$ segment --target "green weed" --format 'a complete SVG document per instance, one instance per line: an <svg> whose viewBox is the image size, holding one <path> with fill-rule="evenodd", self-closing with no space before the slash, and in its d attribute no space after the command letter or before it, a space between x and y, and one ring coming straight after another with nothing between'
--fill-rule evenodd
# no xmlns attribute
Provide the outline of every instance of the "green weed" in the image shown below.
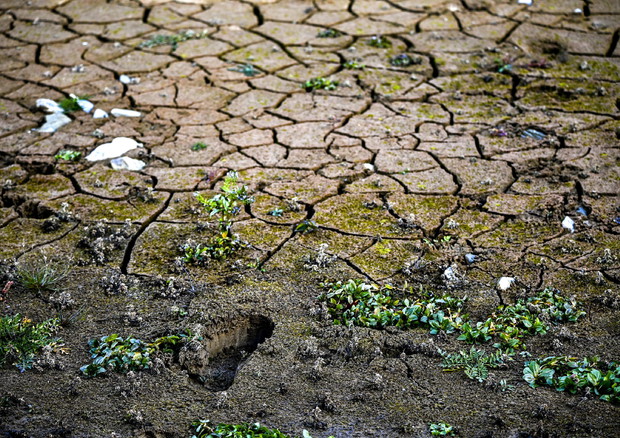
<svg viewBox="0 0 620 438"><path fill-rule="evenodd" d="M373 47L380 48L388 48L392 46L392 43L386 37L379 35L378 35L371 37L367 42L367 44Z"/></svg>
<svg viewBox="0 0 620 438"><path fill-rule="evenodd" d="M57 153L54 157L54 159L58 160L71 161L79 161L82 155L82 153L78 151L68 150L61 150L61 151Z"/></svg>
<svg viewBox="0 0 620 438"><path fill-rule="evenodd" d="M318 32L317 37L320 38L337 38L343 35L341 32L335 29L328 29Z"/></svg>
<svg viewBox="0 0 620 438"><path fill-rule="evenodd" d="M554 387L558 391L564 391L573 394L580 392L589 392L598 396L602 400L614 403L620 403L620 362L605 363L600 361L598 357L586 358L579 360L573 357L561 356L551 356L543 359L526 362L523 372L523 378L533 388L544 386Z"/></svg>
<svg viewBox="0 0 620 438"><path fill-rule="evenodd" d="M205 209L209 213L210 217L218 216L218 233L211 241L209 245L205 246L198 245L193 248L184 248L184 261L188 262L205 261L207 256L213 259L220 260L225 259L230 255L242 247L242 242L233 234L232 227L234 217L238 215L241 211L243 206L251 204L254 200L247 192L247 187L244 185L238 186L238 176L236 172L230 172L226 175L221 190L223 192L207 199L198 193L194 194L196 198Z"/></svg>
<svg viewBox="0 0 620 438"><path fill-rule="evenodd" d="M445 352L439 351L443 358L442 365L444 371L452 371L463 370L468 378L482 382L488 378L489 368L497 368L503 365L509 356L505 355L501 350L497 350L493 353L489 354L472 346L469 352L461 351L449 354Z"/></svg>
<svg viewBox="0 0 620 438"><path fill-rule="evenodd" d="M338 80L332 80L321 77L313 78L306 81L302 86L308 93L312 91L321 89L326 90L332 90L336 89L339 84Z"/></svg>
<svg viewBox="0 0 620 438"><path fill-rule="evenodd" d="M0 367L8 362L18 367L22 372L31 368L37 353L45 346L52 345L62 341L51 336L58 330L59 325L57 319L50 319L37 324L19 314L12 316L5 316L0 318Z"/></svg>
<svg viewBox="0 0 620 438"><path fill-rule="evenodd" d="M454 427L444 422L438 423L433 423L429 425L429 431L432 436L455 436Z"/></svg>
<svg viewBox="0 0 620 438"><path fill-rule="evenodd" d="M148 48L156 47L164 45L171 45L173 52L178 47L178 43L194 39L201 39L208 36L208 32L204 31L200 32L196 32L192 30L186 30L172 35L160 35L162 34L155 35L139 44L139 47Z"/></svg>
<svg viewBox="0 0 620 438"><path fill-rule="evenodd" d="M366 68L365 64L354 61L351 60L344 63L343 66L345 69L354 70L363 70Z"/></svg>
<svg viewBox="0 0 620 438"><path fill-rule="evenodd" d="M158 351L172 351L171 347L183 341L188 335L176 335L161 337L150 343L146 343L138 339L132 337L122 338L117 334L113 334L108 336L104 336L98 339L93 339L88 342L90 349L92 362L80 368L81 372L90 377L101 375L109 371L124 373L146 369L150 368L152 364L152 356Z"/></svg>
<svg viewBox="0 0 620 438"><path fill-rule="evenodd" d="M39 293L45 290L50 291L56 291L60 282L66 278L69 273L69 268L60 268L53 265L49 264L47 258L43 257L39 262L24 266L18 266L17 273L18 282L25 288Z"/></svg>
<svg viewBox="0 0 620 438"><path fill-rule="evenodd" d="M194 152L203 150L207 148L209 146L203 142L196 142L191 146L191 150L194 151Z"/></svg>
<svg viewBox="0 0 620 438"><path fill-rule="evenodd" d="M447 296L436 297L420 288L419 297L414 297L412 288L397 289L390 285L379 286L375 284L368 284L358 280L350 280L345 283L329 283L322 286L329 290L318 298L327 303L329 313L335 324L363 326L377 328L392 326L404 328L412 328L419 327L427 329L432 334L443 332L451 333L458 329L462 323L461 310L465 300Z"/></svg>

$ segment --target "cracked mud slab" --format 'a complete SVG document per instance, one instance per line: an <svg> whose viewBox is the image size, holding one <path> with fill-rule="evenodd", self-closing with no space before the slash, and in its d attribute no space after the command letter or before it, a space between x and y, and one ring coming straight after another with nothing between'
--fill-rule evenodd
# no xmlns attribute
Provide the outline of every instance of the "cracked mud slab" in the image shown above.
<svg viewBox="0 0 620 438"><path fill-rule="evenodd" d="M500 301L495 285L500 277L517 278L501 298L510 303L550 286L582 301L589 315L577 323L528 341L528 352L534 357L562 355L619 360L620 312L620 153L620 6L616 0L534 0L530 6L511 0L225 0L32 0L5 0L0 3L0 289L16 278L15 267L43 262L72 267L61 287L66 304L59 304L59 291L36 293L14 284L0 301L1 316L21 314L35 321L75 315L58 333L65 346L23 374L7 364L0 370L0 434L12 437L184 437L196 418L229 423L258 422L298 437L305 428L315 437L429 437L428 424L443 421L456 426L460 436L615 437L620 426L620 409L590 394L583 397L528 386L521 376L524 357L493 373L486 385L441 370L438 350L470 349L451 335L432 336L423 331L334 326L317 300L323 283L357 278L470 297L468 313L488 315ZM204 335L194 350L159 358L153 370L88 379L78 369L89 360L88 340L113 333L147 339L188 330ZM206 197L219 193L225 173L235 170L256 200L236 217L233 229L248 245L226 260L197 266L180 263L183 244L207 242L215 233L214 222L195 200L194 191ZM70 113L71 122L53 133L35 133L46 117L35 105L39 97L60 101L74 93L109 113L115 108L139 111L140 118L112 117L98 120L80 110ZM82 157L117 137L128 137L145 145L126 154L147 164L141 172L112 170L108 160L91 164ZM339 83L334 89L307 91L301 85L319 75ZM303 220L319 225L312 233L295 231ZM82 153L74 162L55 157L66 150ZM566 216L574 220L574 233L561 226ZM457 272L458 283L447 281L448 267ZM501 379L513 389L501 392Z"/></svg>

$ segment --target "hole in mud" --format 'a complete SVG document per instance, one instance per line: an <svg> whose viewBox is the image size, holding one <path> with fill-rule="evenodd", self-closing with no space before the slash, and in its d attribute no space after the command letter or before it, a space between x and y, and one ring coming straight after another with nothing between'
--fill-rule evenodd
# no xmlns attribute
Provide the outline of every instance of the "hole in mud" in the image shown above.
<svg viewBox="0 0 620 438"><path fill-rule="evenodd" d="M199 382L211 391L221 391L229 388L232 384L239 368L250 356L258 346L271 336L274 328L274 323L268 318L257 314L249 317L235 320L226 325L222 325L215 327L206 334L201 341L196 341L187 345L179 354L179 361L183 368L187 370L192 378Z"/></svg>

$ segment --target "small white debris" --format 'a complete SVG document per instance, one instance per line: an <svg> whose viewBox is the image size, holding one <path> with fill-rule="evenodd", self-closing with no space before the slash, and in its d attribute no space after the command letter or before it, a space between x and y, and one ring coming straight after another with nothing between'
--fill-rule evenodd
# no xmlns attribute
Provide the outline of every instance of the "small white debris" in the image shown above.
<svg viewBox="0 0 620 438"><path fill-rule="evenodd" d="M572 233L575 231L575 223L570 217L566 216L562 222L562 227L568 230Z"/></svg>
<svg viewBox="0 0 620 438"><path fill-rule="evenodd" d="M71 72L76 73L83 73L87 70L86 69L83 64L81 64L71 67Z"/></svg>
<svg viewBox="0 0 620 438"><path fill-rule="evenodd" d="M457 271L455 266L451 266L444 270L443 275L443 276L448 283L454 283L458 282L458 278Z"/></svg>
<svg viewBox="0 0 620 438"><path fill-rule="evenodd" d="M103 144L94 149L85 159L89 161L97 161L120 157L127 152L136 148L144 146L132 139L125 137L119 137L112 140L112 142Z"/></svg>
<svg viewBox="0 0 620 438"><path fill-rule="evenodd" d="M502 277L498 280L497 285L497 287L503 291L504 291L511 287L511 285L515 282L515 278L511 277Z"/></svg>
<svg viewBox="0 0 620 438"><path fill-rule="evenodd" d="M116 158L110 161L111 167L115 170L120 170L139 171L143 169L146 165L143 161L135 159L128 157L119 157L121 158Z"/></svg>
<svg viewBox="0 0 620 438"><path fill-rule="evenodd" d="M363 166L364 169L371 172L374 172L375 168L373 164L368 163L364 163Z"/></svg>
<svg viewBox="0 0 620 438"><path fill-rule="evenodd" d="M573 10L574 14L582 14L583 11L581 10L583 9L577 8Z"/></svg>
<svg viewBox="0 0 620 438"><path fill-rule="evenodd" d="M94 112L93 114L93 118L96 119L108 118L109 117L107 112L101 109L97 108Z"/></svg>
<svg viewBox="0 0 620 438"><path fill-rule="evenodd" d="M91 102L87 100L83 99L78 99L76 103L77 103L84 112L89 113L93 110L94 106L95 105Z"/></svg>
<svg viewBox="0 0 620 438"><path fill-rule="evenodd" d="M533 0L518 0L518 4L531 5L532 5Z"/></svg>
<svg viewBox="0 0 620 438"><path fill-rule="evenodd" d="M121 109L115 108L111 110L111 114L116 117L141 117L142 115L140 112L131 110Z"/></svg>
<svg viewBox="0 0 620 438"><path fill-rule="evenodd" d="M52 133L57 131L58 129L72 121L72 119L68 117L61 112L56 112L52 114L46 115L46 120L44 124L39 128L33 131L44 133Z"/></svg>
<svg viewBox="0 0 620 438"><path fill-rule="evenodd" d="M41 108L45 111L49 113L55 113L59 112L60 113L64 112L64 111L60 105L54 101L50 99L45 98L44 98L37 99L36 104L36 108Z"/></svg>
<svg viewBox="0 0 620 438"><path fill-rule="evenodd" d="M124 74L119 77L120 82L127 85L138 84L140 83L140 78L132 77Z"/></svg>

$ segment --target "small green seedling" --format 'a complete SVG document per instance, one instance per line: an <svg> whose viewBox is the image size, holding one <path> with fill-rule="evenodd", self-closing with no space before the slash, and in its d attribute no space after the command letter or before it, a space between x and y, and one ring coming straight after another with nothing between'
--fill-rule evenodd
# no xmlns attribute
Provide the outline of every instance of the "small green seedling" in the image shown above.
<svg viewBox="0 0 620 438"><path fill-rule="evenodd" d="M169 35L163 35L159 34L153 36L147 40L140 43L139 47L148 48L156 47L164 45L168 45L172 46L173 51L177 49L178 43L194 39L201 39L207 37L208 33L207 31L197 32L190 30L185 30L177 34Z"/></svg>
<svg viewBox="0 0 620 438"><path fill-rule="evenodd" d="M344 63L343 66L345 69L354 70L363 70L366 68L365 64L361 63L359 63L356 61L351 60Z"/></svg>
<svg viewBox="0 0 620 438"><path fill-rule="evenodd" d="M318 38L337 38L343 35L341 32L335 29L325 29L327 30L320 31L317 35Z"/></svg>
<svg viewBox="0 0 620 438"><path fill-rule="evenodd" d="M57 345L62 341L52 336L59 329L59 323L57 319L50 319L37 324L19 314L12 316L4 316L0 318L0 367L8 362L15 366L22 372L28 369L32 368L36 356L42 348L51 345Z"/></svg>
<svg viewBox="0 0 620 438"><path fill-rule="evenodd" d="M429 430L432 436L455 436L454 427L444 422L438 423L433 423L429 425Z"/></svg>
<svg viewBox="0 0 620 438"><path fill-rule="evenodd" d="M221 193L207 199L198 193L194 194L196 198L205 209L209 213L210 217L218 216L218 233L212 240L208 246L201 248L195 247L193 253L188 254L186 250L185 258L200 258L208 254L210 258L220 260L227 258L228 256L242 247L242 243L234 234L232 230L233 219L240 213L244 205L248 205L254 202L254 198L248 195L246 185L238 186L238 173L230 171L225 177Z"/></svg>
<svg viewBox="0 0 620 438"><path fill-rule="evenodd" d="M205 150L205 149L209 146L203 142L196 142L191 146L191 150L196 152L197 151Z"/></svg>
<svg viewBox="0 0 620 438"><path fill-rule="evenodd" d="M61 151L57 153L54 157L54 159L58 160L71 161L75 162L79 161L82 155L82 153L78 151L68 150L61 150Z"/></svg>
<svg viewBox="0 0 620 438"><path fill-rule="evenodd" d="M77 96L79 97L70 97L63 99L59 102L58 103L65 113L69 113L79 111L82 109L78 103L79 100L84 99L85 99L85 97L81 97Z"/></svg>
<svg viewBox="0 0 620 438"><path fill-rule="evenodd" d="M414 58L407 54L400 54L389 59L392 66L403 67L407 67L413 65L418 65L422 63L422 58L418 57Z"/></svg>
<svg viewBox="0 0 620 438"><path fill-rule="evenodd" d="M295 232L302 234L313 232L319 229L318 225L315 221L311 220L305 220L297 224L295 228Z"/></svg>
<svg viewBox="0 0 620 438"><path fill-rule="evenodd" d="M267 215L275 217L282 217L284 212L285 211L281 208L275 208L267 212Z"/></svg>
<svg viewBox="0 0 620 438"><path fill-rule="evenodd" d="M306 81L302 86L307 92L311 92L311 91L323 89L324 90L332 90L336 89L339 84L338 80L332 80L321 77L313 78Z"/></svg>
<svg viewBox="0 0 620 438"><path fill-rule="evenodd" d="M367 42L367 44L373 47L380 48L389 48L393 45L392 44L386 37L379 35L378 35L371 37Z"/></svg>

